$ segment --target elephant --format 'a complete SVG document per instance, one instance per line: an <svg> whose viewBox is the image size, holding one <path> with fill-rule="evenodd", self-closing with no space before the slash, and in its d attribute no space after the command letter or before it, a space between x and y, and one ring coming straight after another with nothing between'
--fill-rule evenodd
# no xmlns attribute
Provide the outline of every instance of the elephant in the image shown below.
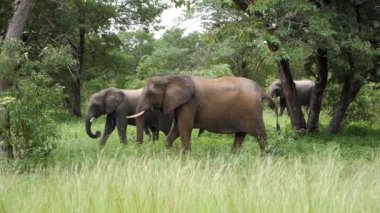
<svg viewBox="0 0 380 213"><path fill-rule="evenodd" d="M127 124L135 125L135 119L128 120L125 116L135 114L138 101L141 96L143 90L142 88L134 90L126 90L115 88L107 88L92 95L89 100L89 109L88 111L85 125L88 136L92 138L96 138L100 137L101 133L99 130L94 135L91 130L91 124L95 118L97 118L102 115L107 115L103 134L98 145L104 146L108 138L114 129L117 128L121 144L126 144L126 134ZM153 140L154 141L158 139L159 130L160 130L167 135L169 133L173 120L173 114L165 113L156 110L148 113L147 114L143 122L143 128L148 135L152 130Z"/></svg>
<svg viewBox="0 0 380 213"><path fill-rule="evenodd" d="M142 124L139 118L149 110L156 109L174 113L174 124L169 134L166 139L166 145L169 149L176 138L180 137L182 146L181 151L185 152L191 149L191 133L193 128L198 128L215 133L230 134L236 134L232 148L232 152L238 151L241 147L244 139L247 133L257 138L259 142L259 147L263 152L266 148L266 141L267 137L263 118L262 107L263 100L269 101L270 107L276 111L277 128L279 128L278 122L277 107L275 103L261 88L256 82L245 78L237 77L224 77L213 79L204 78L191 75L168 75L159 77L152 77L148 79L137 107L136 114L132 116L127 116L130 118L136 118L138 137L142 135L142 129L138 126Z"/></svg>
<svg viewBox="0 0 380 213"><path fill-rule="evenodd" d="M314 88L315 83L313 81L309 80L296 80L294 81L297 93L297 98L299 102L300 106L304 106L309 107L313 88ZM282 84L281 80L277 79L271 83L268 93L269 93L269 96L273 98L280 97L280 104L279 102L280 110L280 116L282 115L286 107L286 100L283 91Z"/></svg>

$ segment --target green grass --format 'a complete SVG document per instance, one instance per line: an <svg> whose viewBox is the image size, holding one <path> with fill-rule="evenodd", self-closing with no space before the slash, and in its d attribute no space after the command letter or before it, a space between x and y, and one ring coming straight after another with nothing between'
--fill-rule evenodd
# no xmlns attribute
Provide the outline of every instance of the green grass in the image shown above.
<svg viewBox="0 0 380 213"><path fill-rule="evenodd" d="M290 131L289 121L286 116L281 117L280 122L282 129L280 133L275 130L273 113L265 112L269 144L274 152L261 156L255 138L247 137L239 154L230 154L233 136L219 135L207 133L198 138L197 131L193 131L192 151L185 155L180 155L180 141L176 140L173 148L169 150L165 149L162 134L158 143L147 141L141 145L134 144L135 131L134 126L128 129L129 142L126 146L120 145L115 131L112 135L103 151L98 149L97 140L90 139L85 133L83 120L72 120L60 123L62 135L57 148L44 166L36 167L25 172L13 165L22 165L22 162L13 163L1 162L0 187L0 212L379 212L380 176L380 138L379 127L375 125L358 124L349 126L340 134L333 136L326 135L325 131L327 119L322 117L321 133L306 135L296 135ZM104 121L98 119L94 125L94 129L102 129Z"/></svg>

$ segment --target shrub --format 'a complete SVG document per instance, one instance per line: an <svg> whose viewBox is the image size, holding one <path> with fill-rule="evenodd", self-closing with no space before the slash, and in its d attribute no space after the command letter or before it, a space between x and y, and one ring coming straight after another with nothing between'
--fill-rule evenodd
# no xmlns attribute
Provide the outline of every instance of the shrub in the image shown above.
<svg viewBox="0 0 380 213"><path fill-rule="evenodd" d="M365 83L359 92L356 98L350 105L347 111L344 123L345 122L355 122L359 121L376 122L379 120L380 110L380 100L378 97L380 96L380 92L378 84L374 83ZM329 115L333 115L336 105L340 98L341 86L334 84L330 84L326 89L326 93L323 104Z"/></svg>
<svg viewBox="0 0 380 213"><path fill-rule="evenodd" d="M62 87L56 84L50 85L52 83L48 76L34 72L29 76L18 81L18 86L10 91L11 96L15 98L15 100L9 103L11 122L11 143L15 149L16 156L20 158L28 157L39 158L47 157L55 147L55 141L58 137L56 124L52 118L54 114L58 113L57 108L62 102Z"/></svg>
<svg viewBox="0 0 380 213"><path fill-rule="evenodd" d="M55 142L58 137L57 126L53 119L54 115L62 113L62 107L58 107L63 104L63 87L56 83L50 76L53 71L68 69L76 63L72 60L67 48L56 48L50 47L43 50L36 60L32 60L28 58L27 49L22 43L13 42L0 42L0 55L5 56L0 59L0 65L7 65L6 70L2 71L0 77L8 77L12 82L11 87L5 92L0 94L2 109L4 112L8 111L10 116L8 127L1 126L1 132L5 133L0 139L0 144L7 144L13 146L13 153L16 158L25 158L34 159L40 162L48 156L56 146ZM0 122L5 122L3 117Z"/></svg>

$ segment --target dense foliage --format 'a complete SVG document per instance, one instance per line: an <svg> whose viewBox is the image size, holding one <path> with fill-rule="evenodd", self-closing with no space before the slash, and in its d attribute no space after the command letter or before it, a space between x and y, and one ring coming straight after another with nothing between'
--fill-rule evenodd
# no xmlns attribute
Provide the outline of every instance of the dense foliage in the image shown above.
<svg viewBox="0 0 380 213"><path fill-rule="evenodd" d="M63 48L57 49L50 47L45 48L37 59L33 60L28 58L28 49L18 42L3 42L0 46L0 52L1 56L0 65L4 68L1 74L12 73L12 69L17 65L17 72L12 74L12 86L7 92L2 94L2 111L8 110L10 115L9 124L11 128L7 129L1 124L1 143L4 143L5 138L9 138L14 150L14 155L19 158L32 158L38 161L49 155L56 146L56 140L60 136L57 131L57 124L53 118L63 113L63 88L59 83L54 81L52 77L57 72L66 72L69 77L70 67L74 66L76 62L71 57L67 48ZM1 114L6 115L6 113Z"/></svg>

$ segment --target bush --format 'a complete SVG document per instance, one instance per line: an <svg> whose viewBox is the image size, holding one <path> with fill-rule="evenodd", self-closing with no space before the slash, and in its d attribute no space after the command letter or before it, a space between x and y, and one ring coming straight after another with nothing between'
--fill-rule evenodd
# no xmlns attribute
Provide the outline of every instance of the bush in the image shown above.
<svg viewBox="0 0 380 213"><path fill-rule="evenodd" d="M355 121L361 121L378 122L380 117L379 118L380 112L380 90L375 88L377 87L375 83L368 83L364 85L363 86L359 92L358 95L355 100L350 106L347 113L347 118L346 120L350 122Z"/></svg>
<svg viewBox="0 0 380 213"><path fill-rule="evenodd" d="M40 162L48 156L56 146L55 142L58 137L57 126L53 118L56 115L62 113L63 93L63 87L58 84L50 77L51 73L58 70L69 69L76 62L73 60L65 60L71 58L67 48L56 48L50 47L44 49L36 60L29 60L27 50L24 45L18 42L2 42L0 45L0 55L5 56L0 59L0 64L7 65L6 70L1 73L0 78L8 77L12 81L12 86L5 92L0 95L2 109L4 112L8 111L10 116L9 122L5 121L6 116L3 117L0 123L6 122L8 127L1 126L0 132L4 133L0 139L0 144L7 144L12 146L14 156L19 159L23 158L34 159Z"/></svg>
<svg viewBox="0 0 380 213"><path fill-rule="evenodd" d="M58 85L54 85L50 86L51 80L45 75L33 72L30 76L18 81L18 86L10 91L11 96L16 99L9 104L11 123L11 143L15 149L14 148L16 156L20 158L31 157L38 159L47 157L56 146L55 141L58 137L56 124L52 118L57 112L58 114L57 108L62 102L63 93L62 92L63 88Z"/></svg>
<svg viewBox="0 0 380 213"><path fill-rule="evenodd" d="M376 88L380 87L375 83L365 83L359 92L356 98L350 105L347 111L346 116L344 122L351 122L366 121L370 123L379 121L380 115L380 99L377 97L380 97L380 90ZM329 84L326 89L326 93L323 104L324 104L324 107L330 116L332 116L334 112L336 104L339 100L341 91L341 86L337 84Z"/></svg>

